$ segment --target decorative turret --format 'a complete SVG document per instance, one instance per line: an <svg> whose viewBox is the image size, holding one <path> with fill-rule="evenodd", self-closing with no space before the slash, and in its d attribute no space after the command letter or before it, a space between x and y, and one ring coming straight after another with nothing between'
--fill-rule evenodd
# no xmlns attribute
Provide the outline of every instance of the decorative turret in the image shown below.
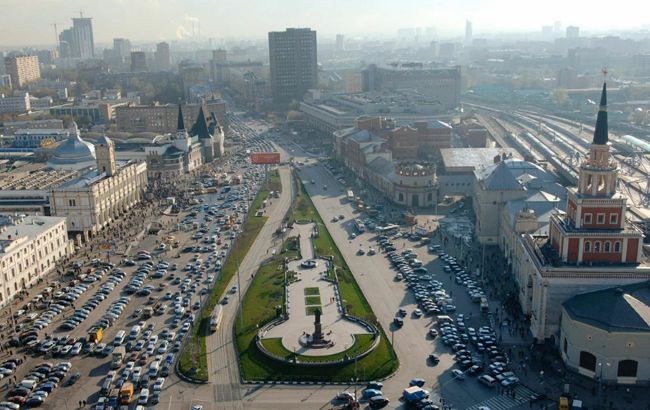
<svg viewBox="0 0 650 410"><path fill-rule="evenodd" d="M117 170L116 166L114 142L104 135L99 138L95 147L96 158L98 170L100 172L106 173L107 176L111 176L115 175Z"/></svg>
<svg viewBox="0 0 650 410"><path fill-rule="evenodd" d="M178 105L177 130L178 131L184 131L185 129L183 116L182 111L182 107L180 103Z"/></svg>
<svg viewBox="0 0 650 410"><path fill-rule="evenodd" d="M606 145L608 142L608 122L607 105L606 82L604 82L602 90L600 103L595 129L593 140L592 144L601 145Z"/></svg>

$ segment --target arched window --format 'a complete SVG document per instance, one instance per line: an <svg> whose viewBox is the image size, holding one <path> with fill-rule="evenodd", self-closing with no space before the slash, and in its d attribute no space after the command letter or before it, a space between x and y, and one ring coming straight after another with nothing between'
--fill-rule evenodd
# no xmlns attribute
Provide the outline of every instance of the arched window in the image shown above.
<svg viewBox="0 0 650 410"><path fill-rule="evenodd" d="M618 362L618 371L617 373L618 377L637 377L638 362L634 360L623 360Z"/></svg>
<svg viewBox="0 0 650 410"><path fill-rule="evenodd" d="M601 250L601 243L598 241L597 240L594 244L594 251L595 253L599 253Z"/></svg>
<svg viewBox="0 0 650 410"><path fill-rule="evenodd" d="M590 241L586 241L584 245L584 252L591 252L591 243Z"/></svg>
<svg viewBox="0 0 650 410"><path fill-rule="evenodd" d="M596 367L596 357L592 354L589 352L585 351L581 351L580 353L579 366L587 370L594 371L595 373Z"/></svg>
<svg viewBox="0 0 650 410"><path fill-rule="evenodd" d="M620 241L616 241L614 244L614 252L620 252L621 248L621 244Z"/></svg>
<svg viewBox="0 0 650 410"><path fill-rule="evenodd" d="M610 243L611 242L608 241L604 242L604 252L610 252Z"/></svg>

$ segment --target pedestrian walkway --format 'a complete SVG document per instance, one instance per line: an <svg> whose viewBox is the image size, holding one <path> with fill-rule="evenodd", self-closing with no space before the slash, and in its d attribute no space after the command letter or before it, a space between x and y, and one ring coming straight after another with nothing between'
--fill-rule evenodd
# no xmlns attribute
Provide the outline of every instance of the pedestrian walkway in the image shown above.
<svg viewBox="0 0 650 410"><path fill-rule="evenodd" d="M529 402L531 396L536 393L525 386L519 385L514 388L515 398L509 395L497 395L480 403L473 405L466 410L478 410L484 408L488 408L491 410L507 410Z"/></svg>

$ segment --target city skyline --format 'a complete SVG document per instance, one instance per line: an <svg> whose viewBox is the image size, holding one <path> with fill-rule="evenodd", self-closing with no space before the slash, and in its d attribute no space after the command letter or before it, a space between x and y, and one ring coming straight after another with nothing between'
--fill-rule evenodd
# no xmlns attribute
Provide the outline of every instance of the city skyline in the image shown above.
<svg viewBox="0 0 650 410"><path fill-rule="evenodd" d="M472 21L474 37L489 33L540 32L542 26L552 26L557 20L565 27L571 25L578 26L585 32L601 32L647 28L650 23L643 13L613 13L609 10L592 7L592 3L582 0L569 3L552 0L546 3L544 9L531 13L512 0L494 0L487 2L472 0L463 2L462 6L450 1L409 0L398 4L385 0L374 2L359 1L352 3L336 0L327 3L327 7L321 2L301 2L294 0L268 2L249 0L245 4L230 2L215 3L207 0L168 1L152 0L131 3L124 0L111 0L107 2L96 0L79 1L39 0L26 4L16 0L4 0L3 5L4 12L0 19L0 47L16 47L34 45L54 45L54 22L59 33L72 23L71 18L78 17L80 12L92 19L97 44L108 44L115 37L124 37L141 42L155 42L202 38L227 39L234 38L263 40L267 32L280 30L289 27L309 27L317 31L323 40L338 33L387 37L395 37L398 29L405 27L435 27L439 37L463 36L466 20ZM632 10L639 5L632 0L624 0L616 4L620 10ZM146 15L146 22L139 18Z"/></svg>

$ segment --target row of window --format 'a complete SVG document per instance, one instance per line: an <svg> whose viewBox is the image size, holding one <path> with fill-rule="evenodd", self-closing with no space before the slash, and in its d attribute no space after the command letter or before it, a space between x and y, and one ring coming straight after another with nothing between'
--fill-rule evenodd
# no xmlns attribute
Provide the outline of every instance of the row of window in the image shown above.
<svg viewBox="0 0 650 410"><path fill-rule="evenodd" d="M615 241L612 248L612 241L606 241L602 242L602 250L601 247L601 241L597 241L593 242L593 251L592 248L592 241L584 241L584 252L587 253L592 253L590 252L598 253L602 252L607 253L612 252L616 253L620 253L621 249L621 241Z"/></svg>
<svg viewBox="0 0 650 410"><path fill-rule="evenodd" d="M590 352L582 351L580 352L579 365L580 367L595 373L597 378L602 376L602 369L601 367L596 374L596 366L603 367L603 363L597 364L597 357ZM622 360L618 362L617 377L637 377L638 369L638 362L635 360L628 359L626 360Z"/></svg>
<svg viewBox="0 0 650 410"><path fill-rule="evenodd" d="M596 224L605 224L606 217L604 213L598 213L596 217ZM618 214L616 213L611 213L609 219L609 224L613 225L618 224ZM583 217L584 223L585 224L591 224L593 219L591 213L585 213Z"/></svg>

